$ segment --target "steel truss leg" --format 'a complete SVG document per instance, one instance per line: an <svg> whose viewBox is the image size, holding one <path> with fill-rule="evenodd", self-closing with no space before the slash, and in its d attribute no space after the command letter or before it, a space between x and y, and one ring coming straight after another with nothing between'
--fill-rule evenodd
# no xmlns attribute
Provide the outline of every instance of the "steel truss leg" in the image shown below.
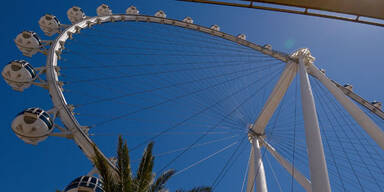
<svg viewBox="0 0 384 192"><path fill-rule="evenodd" d="M301 55L299 57L299 68L300 74L301 92L302 104L304 120L306 140L308 157L309 161L311 181L312 183L312 192L331 192L328 174L320 132L316 110L313 96L311 87L308 76L307 71L305 64L305 56Z"/></svg>

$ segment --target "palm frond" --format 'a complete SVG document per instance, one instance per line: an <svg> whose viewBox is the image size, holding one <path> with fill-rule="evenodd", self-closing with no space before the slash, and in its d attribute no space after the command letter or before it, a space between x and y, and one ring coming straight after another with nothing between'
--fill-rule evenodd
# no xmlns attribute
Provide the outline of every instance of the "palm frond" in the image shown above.
<svg viewBox="0 0 384 192"><path fill-rule="evenodd" d="M136 178L135 179L135 184L137 185L136 192L143 192L148 191L153 181L154 175L152 172L154 163L154 158L152 154L153 145L153 141L149 143L144 153L138 169Z"/></svg>
<svg viewBox="0 0 384 192"><path fill-rule="evenodd" d="M148 191L153 192L157 192L161 191L165 189L165 183L175 174L175 170L171 169L172 170L168 170L165 172L159 177L156 180L151 186L150 190Z"/></svg>
<svg viewBox="0 0 384 192"><path fill-rule="evenodd" d="M108 163L107 161L96 148L95 146L94 149L95 153L94 162L95 166L98 170L100 176L103 181L104 185L103 187L105 191L106 192L117 192L118 187L116 182L116 178L113 175L108 165Z"/></svg>
<svg viewBox="0 0 384 192"><path fill-rule="evenodd" d="M117 163L119 178L119 185L123 192L129 192L133 191L132 184L132 176L130 164L130 160L128 148L126 141L123 145L123 140L121 136L119 136L117 154Z"/></svg>

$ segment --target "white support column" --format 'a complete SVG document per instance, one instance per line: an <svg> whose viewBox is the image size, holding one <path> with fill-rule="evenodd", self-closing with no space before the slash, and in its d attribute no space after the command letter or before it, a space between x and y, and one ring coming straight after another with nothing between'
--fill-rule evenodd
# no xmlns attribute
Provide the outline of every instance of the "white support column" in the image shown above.
<svg viewBox="0 0 384 192"><path fill-rule="evenodd" d="M250 153L249 163L248 167L247 184L246 192L250 192L255 191L254 185L255 187L255 176L256 178L255 169L255 162L254 153L254 149L253 145L252 145Z"/></svg>
<svg viewBox="0 0 384 192"><path fill-rule="evenodd" d="M332 94L338 101L348 112L355 120L367 133L384 151L384 134L382 130L375 124L371 118L366 114L354 103L349 99L347 97L339 88L318 69L312 64L308 66L310 73L315 77L320 80L320 81Z"/></svg>
<svg viewBox="0 0 384 192"><path fill-rule="evenodd" d="M254 156L256 167L255 165L255 170L256 176L255 180L257 192L266 192L268 191L267 186L265 175L264 165L263 164L261 152L260 148L261 148L259 141L255 136L252 141L253 146L254 150Z"/></svg>
<svg viewBox="0 0 384 192"><path fill-rule="evenodd" d="M257 138L256 136L251 136L250 138L251 146L252 144L250 155L248 170L247 181L247 185L246 192L254 192L252 191L261 192L268 192L267 187L265 175L265 172L260 149L261 147L260 142Z"/></svg>
<svg viewBox="0 0 384 192"><path fill-rule="evenodd" d="M331 192L328 174L320 132L316 110L313 95L306 68L306 64L310 63L312 58L308 49L303 49L298 52L301 89L302 106L303 111L305 131L308 157L310 169L310 173L312 185L312 192Z"/></svg>
<svg viewBox="0 0 384 192"><path fill-rule="evenodd" d="M268 143L264 140L262 140L263 143L266 148L275 159L287 170L304 189L308 192L312 192L312 186L310 181L298 170L288 161L283 157Z"/></svg>
<svg viewBox="0 0 384 192"><path fill-rule="evenodd" d="M288 62L281 76L280 77L268 99L258 117L254 123L252 129L255 133L259 134L263 134L265 128L276 109L280 103L286 92L295 76L296 76L297 70L297 64L292 62Z"/></svg>

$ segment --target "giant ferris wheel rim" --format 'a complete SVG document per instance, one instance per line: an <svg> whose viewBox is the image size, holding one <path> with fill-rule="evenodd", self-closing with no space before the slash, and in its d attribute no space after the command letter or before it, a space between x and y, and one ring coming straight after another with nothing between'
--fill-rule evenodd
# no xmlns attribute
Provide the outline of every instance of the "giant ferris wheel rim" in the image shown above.
<svg viewBox="0 0 384 192"><path fill-rule="evenodd" d="M145 15L119 14L113 14L108 16L97 16L88 18L71 25L61 32L53 41L47 55L46 66L46 73L49 92L54 106L57 110L62 123L67 127L73 136L73 139L87 157L92 162L95 155L94 149L96 149L107 161L114 170L117 170L115 166L101 151L87 134L73 114L66 100L59 82L58 73L56 69L58 66L59 55L64 46L65 42L69 39L71 39L72 34L76 34L81 30L94 25L106 23L119 22L145 22L162 24L175 26L197 31L231 41L250 48L263 54L277 59L286 63L291 62L297 62L296 59L287 54L269 49L251 42L226 33L195 24L177 20L160 17Z"/></svg>

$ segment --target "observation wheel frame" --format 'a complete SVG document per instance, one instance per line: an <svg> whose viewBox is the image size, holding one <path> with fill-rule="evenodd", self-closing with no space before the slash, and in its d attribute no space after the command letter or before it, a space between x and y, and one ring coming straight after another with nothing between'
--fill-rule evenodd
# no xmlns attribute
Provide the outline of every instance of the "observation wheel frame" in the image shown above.
<svg viewBox="0 0 384 192"><path fill-rule="evenodd" d="M249 128L249 134L252 140L255 157L258 160L263 159L260 155L260 148L263 144L269 152L277 159L281 160L279 163L301 184L306 191L312 191L316 192L321 191L321 186L329 185L326 191L330 191L329 182L326 178L328 173L312 178L311 172L311 180L317 182L316 187L313 181L312 183L302 175L286 160L276 152L263 137L265 127L276 109L294 77L299 74L305 81L302 85L302 92L309 92L305 96L308 98L312 97L312 101L305 102L307 106L314 105L307 108L313 116L309 118L312 122L317 121L312 92L308 79L308 74L318 79L336 98L358 123L373 139L384 150L384 133L360 110L359 111L357 106L348 99L347 96L372 112L382 119L384 119L384 112L379 108L368 102L350 90L329 79L326 75L313 64L314 59L310 54L309 49L302 49L290 55L273 50L267 46L261 46L241 38L214 29L183 21L154 16L131 14L115 14L107 16L98 16L87 18L71 25L65 29L56 37L47 53L46 70L46 75L49 93L52 99L53 104L62 122L72 135L73 139L89 160L93 162L97 150L104 158L108 163L112 170L117 171L115 164L108 158L103 153L92 140L87 133L89 128L80 125L73 113L73 110L66 100L59 77L57 69L59 60L65 44L68 39L72 39L73 35L79 33L83 29L91 27L99 24L115 22L144 22L170 25L200 32L228 40L284 62L286 66L272 92L255 122ZM256 177L258 187L266 184L263 174L256 175L253 169L253 173L248 173L248 180ZM324 152L318 149L307 149L323 155L312 157L316 162L325 165L324 158ZM266 186L257 189L262 192L267 191ZM250 187L250 183L254 184L250 181L247 185L247 192ZM321 137L320 143L316 143L321 149ZM321 168L326 172L327 166ZM323 159L323 162L318 162L317 159ZM318 125L313 128L319 129ZM290 173L290 169L295 171ZM305 121L308 119L304 116ZM313 168L309 165L312 171Z"/></svg>
<svg viewBox="0 0 384 192"><path fill-rule="evenodd" d="M250 48L269 56L273 57L284 62L295 61L289 55L272 50L248 41L223 32L212 29L195 24L189 23L182 21L154 16L142 15L120 14L115 14L108 16L97 16L86 19L77 23L73 24L59 34L53 42L48 52L46 64L47 69L46 73L49 90L54 107L58 109L58 114L62 122L69 130L73 136L74 140L87 157L87 158L93 162L93 158L95 155L94 147L103 156L114 170L117 170L115 165L107 158L86 133L87 130L82 127L74 116L64 96L61 86L59 82L58 73L55 69L58 66L57 63L60 58L61 51L64 49L64 45L67 40L72 38L72 35L78 33L85 28L100 24L112 22L147 22L170 25L194 30L223 38Z"/></svg>

